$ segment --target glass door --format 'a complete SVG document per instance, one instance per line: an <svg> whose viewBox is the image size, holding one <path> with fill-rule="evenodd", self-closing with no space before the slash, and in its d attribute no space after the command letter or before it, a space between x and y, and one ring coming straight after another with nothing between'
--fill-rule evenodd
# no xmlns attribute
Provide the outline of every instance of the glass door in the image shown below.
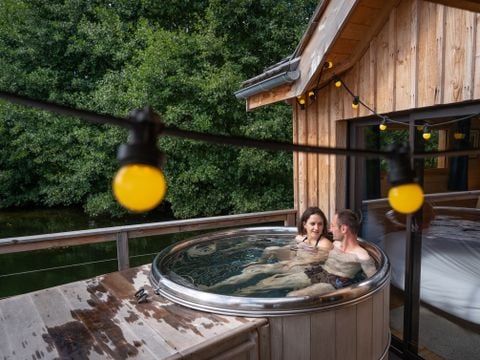
<svg viewBox="0 0 480 360"><path fill-rule="evenodd" d="M407 358L421 357L427 359L459 359L476 358L480 350L480 157L476 155L451 157L442 156L415 160L412 164L425 193L425 202L421 210L411 216L406 216L393 212L386 199L389 188L386 160L382 159L353 158L349 164L349 207L363 214L361 237L378 245L387 253L391 263L390 325L392 334L392 344ZM384 131L379 130L380 118L352 121L349 126L350 147L354 148L376 150L386 150L389 144L396 142L407 144L417 152L440 150L458 150L479 147L480 105L475 104L467 106L437 109L390 116L391 120Z"/></svg>

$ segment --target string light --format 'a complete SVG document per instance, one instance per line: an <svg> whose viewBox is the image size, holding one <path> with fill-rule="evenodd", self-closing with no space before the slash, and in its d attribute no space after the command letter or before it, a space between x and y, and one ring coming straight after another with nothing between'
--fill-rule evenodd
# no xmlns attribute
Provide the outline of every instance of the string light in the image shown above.
<svg viewBox="0 0 480 360"><path fill-rule="evenodd" d="M382 124L386 126L386 121L405 126L409 126L411 125L400 121L395 121L387 116L378 114L375 110L362 101L360 97L352 92L342 79L337 75L333 75L331 81L333 81L337 88L343 86L346 90L353 98L352 103L352 108L357 108L359 103L360 104L370 111L372 114L382 119L382 123L378 126L382 130L383 126L381 126ZM439 122L435 124L427 124L431 127L438 127L449 124L453 123L457 123L461 121L475 117L480 115L480 113L473 113L475 114L468 115L455 119L442 122ZM429 130L427 135L424 130L425 125L419 124L420 125L415 125L418 131L424 131L423 137L426 141L431 138L431 134Z"/></svg>
<svg viewBox="0 0 480 360"><path fill-rule="evenodd" d="M427 124L425 124L423 129L423 133L422 135L423 139L428 140L430 139L432 135L430 129L429 125Z"/></svg>
<svg viewBox="0 0 480 360"><path fill-rule="evenodd" d="M333 62L331 61L326 61L323 65L320 70L320 74L319 74L316 87L308 92L305 97L311 101L309 102L313 102L315 101L317 96L317 92L326 85L319 87L320 80L321 80L324 69L329 69L333 68ZM305 109L308 104L304 97L302 95L298 95L297 98L297 102L300 106L301 111L302 110L306 110ZM336 84L337 88L341 86L341 81L339 81Z"/></svg>
<svg viewBox="0 0 480 360"><path fill-rule="evenodd" d="M352 105L351 105L353 109L357 109L359 106L359 97L357 96L355 96L352 102Z"/></svg>
<svg viewBox="0 0 480 360"><path fill-rule="evenodd" d="M326 61L321 68L316 87L308 92L306 97L313 103L316 99L317 91L321 89L319 86L319 83L322 77L323 71L325 69L329 69L333 67L333 62L331 61ZM305 110L307 103L307 101L302 97L304 96L301 95L297 96L297 102L300 106L301 110Z"/></svg>
<svg viewBox="0 0 480 360"><path fill-rule="evenodd" d="M387 152L376 150L350 149L323 147L262 140L231 136L204 133L164 126L161 122L159 116L150 108L134 111L129 118L122 118L94 113L90 111L80 110L49 102L38 100L0 91L0 98L16 104L33 107L66 116L74 116L90 122L104 124L112 124L130 129L128 142L120 146L118 152L118 159L122 167L117 174L113 182L114 192L120 203L132 211L147 211L158 205L165 195L167 187L164 176L160 169L163 156L155 144L160 133L170 136L226 145L257 148L272 151L292 151L345 156L377 157L385 157L389 162L389 180L392 186L389 192L389 202L395 210L404 213L411 213L416 211L420 208L423 201L423 191L420 186L413 181L414 173L411 168L408 150L397 145ZM411 158L425 158L435 156L460 156L480 153L480 149L437 151L411 154ZM358 98L358 102L383 119L394 121L377 114ZM449 122L457 122L480 114L476 114Z"/></svg>
<svg viewBox="0 0 480 360"><path fill-rule="evenodd" d="M461 132L455 132L453 135L455 140L461 140L465 138L465 134Z"/></svg>
<svg viewBox="0 0 480 360"><path fill-rule="evenodd" d="M379 124L379 128L381 131L385 131L387 129L386 120L384 117L383 119L380 125Z"/></svg>
<svg viewBox="0 0 480 360"><path fill-rule="evenodd" d="M388 156L389 164L388 180L392 186L388 193L388 200L391 207L396 211L400 213L407 214L416 212L422 206L424 199L423 189L418 184L414 182L414 172L411 167L408 155L408 148L397 144L394 144L389 147L390 155Z"/></svg>
<svg viewBox="0 0 480 360"><path fill-rule="evenodd" d="M360 104L369 110L373 114L383 120L379 125L379 129L384 132L387 128L387 121L389 122L396 123L403 126L410 126L412 125L399 121L395 121L387 117L388 116L378 114L374 109L370 107L361 100L359 96L354 94L338 75L334 74L331 79L334 83L335 87L339 88L343 86L352 97L352 108L357 109ZM333 62L329 61L326 61L321 68L316 87L307 93L307 98L312 102L316 100L317 94L320 89L332 82L328 82L321 87L319 86L322 75L324 69L329 69L333 67ZM452 123L456 123L480 115L480 113L468 115L460 118L429 125L427 128L441 126ZM422 137L426 140L428 140L432 137L430 130L425 131L425 126L428 124L418 124L414 125L418 131L423 131ZM305 110L307 103L303 96L299 95L297 98L297 102L302 110ZM463 139L461 134L455 135L454 133L454 138L458 140Z"/></svg>
<svg viewBox="0 0 480 360"><path fill-rule="evenodd" d="M127 143L119 146L117 158L121 166L114 178L112 184L113 190L115 197L120 204L127 209L134 212L145 212L153 209L162 201L165 196L167 187L165 177L160 169L163 159L163 155L156 146L157 137L163 129L163 125L158 116L150 107L145 109L133 111L130 115L133 125L130 130Z"/></svg>
<svg viewBox="0 0 480 360"><path fill-rule="evenodd" d="M144 164L130 164L121 167L114 177L112 185L115 197L120 204L127 209L133 212L145 212L154 209L162 201L165 196L167 186L165 176L157 167Z"/></svg>
<svg viewBox="0 0 480 360"><path fill-rule="evenodd" d="M299 103L301 110L305 110L305 106L306 102L305 98L301 97L303 96L298 96L297 98L297 102Z"/></svg>
<svg viewBox="0 0 480 360"><path fill-rule="evenodd" d="M335 75L332 79L333 79L335 87L340 88L342 86L342 82L339 77Z"/></svg>

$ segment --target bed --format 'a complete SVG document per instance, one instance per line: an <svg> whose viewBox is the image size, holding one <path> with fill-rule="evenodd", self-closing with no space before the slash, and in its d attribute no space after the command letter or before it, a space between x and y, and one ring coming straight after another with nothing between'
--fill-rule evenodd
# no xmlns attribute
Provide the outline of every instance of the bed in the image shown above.
<svg viewBox="0 0 480 360"><path fill-rule="evenodd" d="M465 320L475 323L480 325L480 209L444 207L434 208L434 216L423 231L422 238L421 288L420 295L421 300L435 307ZM379 243L389 257L392 267L391 282L396 288L404 289L405 271L405 230L386 233ZM387 218L393 219L387 212Z"/></svg>

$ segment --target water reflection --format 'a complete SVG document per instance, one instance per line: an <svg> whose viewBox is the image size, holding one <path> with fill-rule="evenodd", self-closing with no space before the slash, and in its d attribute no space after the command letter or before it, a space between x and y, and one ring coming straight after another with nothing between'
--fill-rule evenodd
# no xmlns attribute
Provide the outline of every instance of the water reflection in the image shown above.
<svg viewBox="0 0 480 360"><path fill-rule="evenodd" d="M173 216L166 211L162 212L152 212L145 214L130 214L122 218L113 218L105 216L101 217L90 217L80 209L76 208L60 208L56 209L52 209L5 211L0 211L0 238L33 235L80 230L125 225L160 221L173 220Z"/></svg>
<svg viewBox="0 0 480 360"><path fill-rule="evenodd" d="M116 249L116 242L104 243L63 248L6 254L0 255L0 298L87 278L117 270ZM171 220L171 216L160 213L150 213L146 215L133 215L120 219L114 219L106 217L90 218L79 209L69 208L65 209L53 209L29 211L0 211L0 238L43 234L141 223ZM167 246L183 239L192 233L186 233L134 239L130 240L129 245L131 258L129 263L134 266L151 262L156 254ZM36 271L40 269L49 269L42 271Z"/></svg>

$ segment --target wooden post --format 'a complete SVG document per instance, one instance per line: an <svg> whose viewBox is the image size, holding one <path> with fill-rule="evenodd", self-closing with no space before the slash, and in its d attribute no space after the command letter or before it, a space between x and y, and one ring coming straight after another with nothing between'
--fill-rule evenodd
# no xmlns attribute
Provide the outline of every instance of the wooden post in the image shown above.
<svg viewBox="0 0 480 360"><path fill-rule="evenodd" d="M120 232L116 234L117 250L118 271L124 270L129 268L129 256L128 237L128 233L126 232Z"/></svg>
<svg viewBox="0 0 480 360"><path fill-rule="evenodd" d="M292 227L296 226L296 214L288 214L285 220L284 221L284 226L288 227Z"/></svg>

